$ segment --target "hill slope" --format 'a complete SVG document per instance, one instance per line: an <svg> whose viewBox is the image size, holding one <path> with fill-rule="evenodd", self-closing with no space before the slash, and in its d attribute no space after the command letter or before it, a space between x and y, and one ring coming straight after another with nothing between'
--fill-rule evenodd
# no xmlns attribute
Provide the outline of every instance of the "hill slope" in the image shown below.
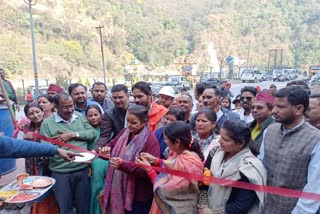
<svg viewBox="0 0 320 214"><path fill-rule="evenodd" d="M283 49L284 54L283 63L300 67L320 63L320 18L317 8L320 8L320 2L316 0L295 0L289 1L273 0L269 1L263 0L218 0L214 1L210 0L112 0L41 0L34 7L34 15L37 56L40 77L49 79L58 78L71 79L89 77L102 78L99 36L95 27L103 25L103 37L106 56L107 71L115 77L124 73L124 66L130 63L135 58L152 68L159 66L172 64L175 60L188 55L205 58L208 43L213 42L221 59L230 54L246 59L250 40L250 64L261 65L267 64L269 49ZM0 8L0 63L12 75L31 74L32 66L29 19L27 6L21 0L1 1Z"/></svg>

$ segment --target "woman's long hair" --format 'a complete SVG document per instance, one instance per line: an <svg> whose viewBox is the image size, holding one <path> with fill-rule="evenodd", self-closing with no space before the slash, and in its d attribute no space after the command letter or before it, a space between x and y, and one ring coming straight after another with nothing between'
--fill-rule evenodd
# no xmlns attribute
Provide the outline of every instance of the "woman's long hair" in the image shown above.
<svg viewBox="0 0 320 214"><path fill-rule="evenodd" d="M164 133L166 136L171 142L173 144L177 143L177 140L179 140L180 144L184 146L185 149L197 153L201 160L204 160L204 157L201 151L201 149L198 143L193 139L191 134L191 130L188 124L183 121L174 121L165 126L164 131Z"/></svg>

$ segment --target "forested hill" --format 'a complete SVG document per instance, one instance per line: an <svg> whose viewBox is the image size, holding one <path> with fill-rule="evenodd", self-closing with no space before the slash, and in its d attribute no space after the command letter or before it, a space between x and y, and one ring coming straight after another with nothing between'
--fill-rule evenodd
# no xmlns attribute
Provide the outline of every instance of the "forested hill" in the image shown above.
<svg viewBox="0 0 320 214"><path fill-rule="evenodd" d="M250 56L252 64L261 65L267 63L268 50L277 48L284 50L284 63L289 65L302 66L320 63L320 16L319 12L320 4L318 0L190 0L41 0L34 7L35 35L36 39L37 57L40 74L46 78L78 76L90 73L95 75L100 68L101 62L99 35L95 27L102 26L107 68L108 72L120 75L124 70L124 66L128 64L135 58L144 63L150 68L172 64L176 60L181 60L187 55L200 58L205 57L208 43L213 42L218 53L231 54L246 59L250 40ZM7 1L1 0L0 7L0 63L13 75L28 73L32 70L29 19L27 5L21 0L13 0Z"/></svg>

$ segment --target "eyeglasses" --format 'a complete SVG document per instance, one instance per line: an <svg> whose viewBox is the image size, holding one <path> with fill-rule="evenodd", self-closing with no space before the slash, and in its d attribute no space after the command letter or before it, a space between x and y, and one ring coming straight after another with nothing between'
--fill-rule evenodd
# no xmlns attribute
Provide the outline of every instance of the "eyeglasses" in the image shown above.
<svg viewBox="0 0 320 214"><path fill-rule="evenodd" d="M244 102L242 101L247 100L249 102L251 102L253 98L251 97L240 97L240 101Z"/></svg>

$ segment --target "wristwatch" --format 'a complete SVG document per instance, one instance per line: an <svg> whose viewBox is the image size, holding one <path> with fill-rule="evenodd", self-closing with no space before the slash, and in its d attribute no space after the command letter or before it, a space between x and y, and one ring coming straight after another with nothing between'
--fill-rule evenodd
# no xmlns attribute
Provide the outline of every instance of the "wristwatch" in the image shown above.
<svg viewBox="0 0 320 214"><path fill-rule="evenodd" d="M81 137L80 136L79 132L75 132L76 139L77 138Z"/></svg>

